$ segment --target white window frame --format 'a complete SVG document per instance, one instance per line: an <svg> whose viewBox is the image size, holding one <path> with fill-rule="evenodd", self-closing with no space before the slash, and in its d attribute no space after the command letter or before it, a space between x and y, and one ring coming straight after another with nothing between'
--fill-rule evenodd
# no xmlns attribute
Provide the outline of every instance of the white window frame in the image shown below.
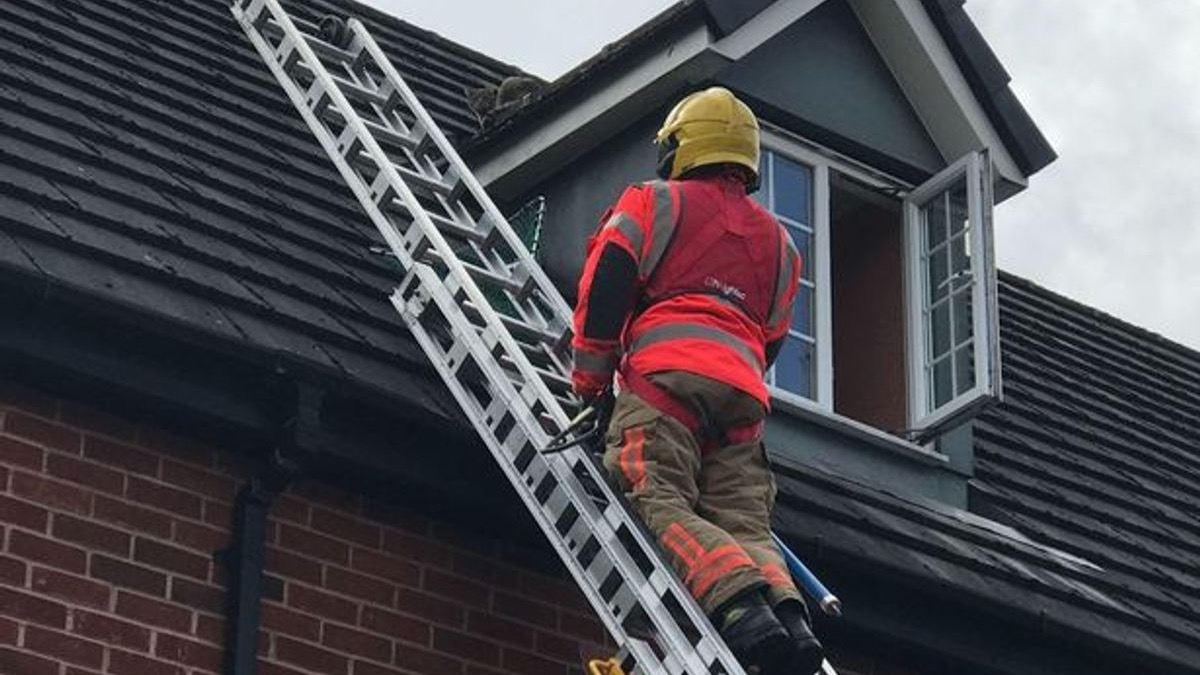
<svg viewBox="0 0 1200 675"><path fill-rule="evenodd" d="M988 401L999 398L1001 392L996 269L994 254L992 175L991 161L986 151L970 152L906 195L904 202L904 226L905 252L910 428L922 432L929 432L946 425ZM971 248L974 372L975 385L935 409L930 409L929 394L932 384L926 377L928 338L924 313L925 271L921 257L922 235L921 206L965 176L967 186L967 208Z"/></svg>
<svg viewBox="0 0 1200 675"><path fill-rule="evenodd" d="M782 155L811 169L813 181L811 196L813 237L811 259L802 262L806 269L813 269L812 279L815 286L813 300L816 306L814 310L815 365L816 369L815 395L812 400L771 384L769 388L771 396L793 404L832 413L833 402L832 314L829 310L831 301L829 192L830 188L830 162L828 158L787 138L764 130L761 141L764 150Z"/></svg>

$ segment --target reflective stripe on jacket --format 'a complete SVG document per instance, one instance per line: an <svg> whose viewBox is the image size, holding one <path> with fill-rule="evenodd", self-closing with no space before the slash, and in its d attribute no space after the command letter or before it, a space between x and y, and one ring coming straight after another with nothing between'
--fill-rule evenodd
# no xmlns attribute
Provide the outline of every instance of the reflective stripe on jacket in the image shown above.
<svg viewBox="0 0 1200 675"><path fill-rule="evenodd" d="M766 344L786 335L801 268L801 259L785 230L730 177L720 176L701 179L654 182L628 187L589 243L587 260L580 282L575 321L576 377L609 378L622 352L628 366L643 374L671 370L684 370L730 384L768 403L763 377ZM596 291L619 280L603 278L615 267L598 265L603 250L614 247L631 259L630 274L636 269L636 299L621 318L620 342L608 336L588 336L585 331L593 298L604 296Z"/></svg>

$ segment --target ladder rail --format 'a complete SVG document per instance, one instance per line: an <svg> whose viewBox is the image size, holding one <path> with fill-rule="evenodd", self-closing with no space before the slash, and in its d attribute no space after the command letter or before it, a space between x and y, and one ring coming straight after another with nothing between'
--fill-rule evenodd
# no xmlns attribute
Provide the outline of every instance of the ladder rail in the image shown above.
<svg viewBox="0 0 1200 675"><path fill-rule="evenodd" d="M495 225L513 253L517 255L525 271L532 275L539 289L551 304L553 312L559 317L569 317L572 313L570 307L509 225L486 191L408 85L360 21L352 18L348 23L351 31L362 40L365 48L392 83L396 86L425 130L435 141L442 153L448 160L458 179L464 182L475 199Z"/></svg>
<svg viewBox="0 0 1200 675"><path fill-rule="evenodd" d="M233 0L232 13L406 272L391 300L604 624L635 662L637 672L739 675L745 673L660 553L656 542L625 507L594 458L578 447L548 457L537 451L568 424L563 404L575 399L569 391L559 396L550 389L569 381L570 308L433 119L361 22L351 18L349 48L341 48L301 32L277 0ZM657 649L625 625L639 609L653 626ZM497 311L478 284L498 289L517 316ZM474 257L470 265L460 259L442 229L466 243ZM408 159L408 167L394 162L375 137L376 132ZM332 76L321 57L345 67L350 79ZM549 363L541 371L532 364L528 350ZM436 216L426 208L435 201L447 214ZM368 122L358 111L365 108L379 118ZM453 342L447 349L437 342L439 333ZM426 191L424 203L408 183ZM358 108L342 90L343 85L354 95ZM397 224L399 207L409 222ZM583 551L595 543L588 562ZM509 329L522 328L520 341ZM683 612L677 621L670 608ZM469 194L475 209L462 199Z"/></svg>

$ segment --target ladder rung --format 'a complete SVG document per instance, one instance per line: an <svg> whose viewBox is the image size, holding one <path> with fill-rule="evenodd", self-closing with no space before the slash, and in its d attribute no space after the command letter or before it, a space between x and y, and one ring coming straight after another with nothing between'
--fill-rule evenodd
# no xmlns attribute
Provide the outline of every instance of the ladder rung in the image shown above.
<svg viewBox="0 0 1200 675"><path fill-rule="evenodd" d="M476 228L466 226L448 217L432 212L427 211L426 214L438 230L455 238L475 242L481 244L487 242L490 233L481 231ZM411 212L407 204L401 198L393 198L389 210L407 217L412 217Z"/></svg>
<svg viewBox="0 0 1200 675"><path fill-rule="evenodd" d="M317 56L325 60L348 65L352 64L359 58L357 54L335 46L323 40L311 33L306 33L303 38ZM273 39L281 36L285 33L280 26L273 19L266 22L261 29L263 34ZM308 68L302 64L298 64L307 72ZM303 23L299 20L292 19L297 23Z"/></svg>

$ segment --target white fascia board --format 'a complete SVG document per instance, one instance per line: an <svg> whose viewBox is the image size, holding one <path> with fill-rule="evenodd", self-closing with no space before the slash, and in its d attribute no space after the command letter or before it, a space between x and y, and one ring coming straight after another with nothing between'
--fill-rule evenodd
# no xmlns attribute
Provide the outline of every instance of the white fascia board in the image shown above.
<svg viewBox="0 0 1200 675"><path fill-rule="evenodd" d="M601 75L597 84L587 95L518 138L502 139L496 152L483 151L474 170L477 177L488 189L502 195L538 181L556 169L564 157L577 156L644 115L649 110L662 106L667 96L687 83L707 79L728 64L728 60L712 51L713 35L704 21L699 22L676 40L659 45L655 51L636 65L615 77Z"/></svg>
<svg viewBox="0 0 1200 675"><path fill-rule="evenodd" d="M732 60L738 60L786 29L826 0L779 0L763 10L732 33L719 40L712 46L713 50Z"/></svg>
<svg viewBox="0 0 1200 675"><path fill-rule="evenodd" d="M970 152L987 148L1001 177L1020 188L1027 187L1028 179L1019 168L991 123L929 15L919 0L849 0L855 13L944 158L950 163Z"/></svg>

